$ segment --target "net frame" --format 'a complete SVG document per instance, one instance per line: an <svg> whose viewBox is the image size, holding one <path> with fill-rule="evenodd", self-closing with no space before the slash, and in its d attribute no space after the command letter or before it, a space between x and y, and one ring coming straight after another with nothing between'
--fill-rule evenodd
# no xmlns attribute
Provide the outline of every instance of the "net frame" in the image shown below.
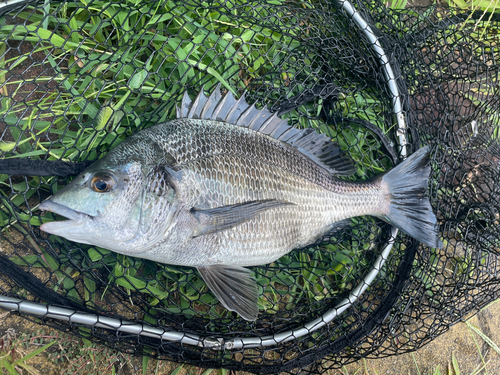
<svg viewBox="0 0 500 375"><path fill-rule="evenodd" d="M348 297L344 299L321 316L307 323L302 327L269 336L250 338L235 338L228 340L215 340L181 332L167 331L141 324L119 320L97 315L93 316L78 313L77 311L58 307L48 306L0 295L0 307L8 310L31 315L67 321L72 323L111 329L132 334L142 335L162 340L178 342L187 345L200 346L219 350L246 349L258 347L264 347L281 344L307 335L328 324L345 310L352 306L371 284L383 266L393 246L393 242L389 242L375 261L372 269L351 292ZM394 73L388 58L379 40L371 28L361 15L348 0L337 0L342 8L353 20L370 43L372 48L378 56L381 68L386 78L388 87L393 96L393 110L398 126L397 134L399 138L401 155L406 157L406 146L407 142L405 134L406 125L399 94ZM395 238L398 233L397 227L392 227L391 238Z"/></svg>

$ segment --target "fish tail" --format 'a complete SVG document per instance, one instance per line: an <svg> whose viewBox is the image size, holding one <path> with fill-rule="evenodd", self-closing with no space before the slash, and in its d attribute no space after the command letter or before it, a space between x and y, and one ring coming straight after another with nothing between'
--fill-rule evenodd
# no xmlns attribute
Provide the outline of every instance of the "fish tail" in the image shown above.
<svg viewBox="0 0 500 375"><path fill-rule="evenodd" d="M385 221L395 226L403 232L407 234L428 246L435 248L442 248L442 243L439 238L437 220L429 201L425 194L427 189L431 168L428 164L430 149L429 145L418 150L402 163L378 178L380 182L382 189L385 190L387 199L384 200L383 214L376 215Z"/></svg>

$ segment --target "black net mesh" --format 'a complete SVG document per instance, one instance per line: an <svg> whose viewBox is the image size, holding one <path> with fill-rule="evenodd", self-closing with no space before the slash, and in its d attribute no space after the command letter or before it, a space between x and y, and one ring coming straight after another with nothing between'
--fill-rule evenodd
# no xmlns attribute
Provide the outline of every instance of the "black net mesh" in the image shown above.
<svg viewBox="0 0 500 375"><path fill-rule="evenodd" d="M299 368L319 374L359 358L387 356L415 350L498 297L499 179L498 108L498 25L494 16L465 15L452 9L436 8L393 11L376 1L352 3L368 26L359 25L336 1L221 1L95 1L11 3L0 8L0 149L3 160L10 163L0 176L1 212L0 294L19 300L26 300L74 311L68 317L65 312L22 310L24 316L126 351L206 367L221 367L258 373L297 372ZM186 90L192 97L202 89L211 92L218 83L240 95L246 91L248 101L284 115L295 128L312 127L334 138L356 161L357 172L351 180L365 180L391 169L402 157L429 143L433 150L429 195L440 226L444 249L431 249L402 234L391 239L391 226L370 216L353 219L351 226L309 247L293 251L272 264L252 268L259 286L259 319L251 323L221 307L193 268L166 265L72 242L40 231L39 224L56 218L49 213L43 217L36 207L91 161L96 160L134 132L175 117L175 107ZM395 99L384 66L392 68L407 128L401 129L394 114ZM370 27L387 56L385 63L365 33ZM47 165L49 160L76 163ZM388 255L383 251L394 242Z"/></svg>

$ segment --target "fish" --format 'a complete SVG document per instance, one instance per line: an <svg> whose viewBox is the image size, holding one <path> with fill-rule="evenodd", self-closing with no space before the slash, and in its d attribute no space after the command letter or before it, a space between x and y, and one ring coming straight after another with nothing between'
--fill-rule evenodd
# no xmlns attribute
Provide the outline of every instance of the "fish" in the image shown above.
<svg viewBox="0 0 500 375"><path fill-rule="evenodd" d="M306 247L332 231L348 226L352 217L371 215L391 224L427 246L438 248L442 246L438 231L437 221L426 193L431 169L429 165L430 146L422 147L392 169L367 181L350 182L341 178L356 173L355 162L331 138L312 129L297 129L265 107L261 109L247 103L244 93L238 100L230 91L223 95L218 85L208 97L202 89L194 100L185 92L180 106L176 106L176 119L141 130L127 138L40 205L39 209L63 216L69 220L44 223L40 230L80 243L97 246L122 254L172 265L195 267L210 290L227 310L237 312L244 320L255 321L258 316L258 289L250 267L271 263L294 249Z"/></svg>

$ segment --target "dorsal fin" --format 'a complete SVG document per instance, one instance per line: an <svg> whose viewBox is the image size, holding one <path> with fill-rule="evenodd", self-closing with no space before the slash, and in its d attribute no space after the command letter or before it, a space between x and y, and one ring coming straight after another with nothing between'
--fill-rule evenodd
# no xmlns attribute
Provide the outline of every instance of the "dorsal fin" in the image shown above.
<svg viewBox="0 0 500 375"><path fill-rule="evenodd" d="M320 166L324 168L334 175L352 175L356 170L350 157L335 143L327 135L316 133L313 128L299 129L290 127L286 119L282 119L265 108L259 110L246 102L244 93L237 101L231 92L227 92L224 96L220 93L220 83L209 97L205 97L203 87L193 102L185 91L180 108L177 106L177 118L183 118L202 119L220 121L248 128L289 144L307 156Z"/></svg>

